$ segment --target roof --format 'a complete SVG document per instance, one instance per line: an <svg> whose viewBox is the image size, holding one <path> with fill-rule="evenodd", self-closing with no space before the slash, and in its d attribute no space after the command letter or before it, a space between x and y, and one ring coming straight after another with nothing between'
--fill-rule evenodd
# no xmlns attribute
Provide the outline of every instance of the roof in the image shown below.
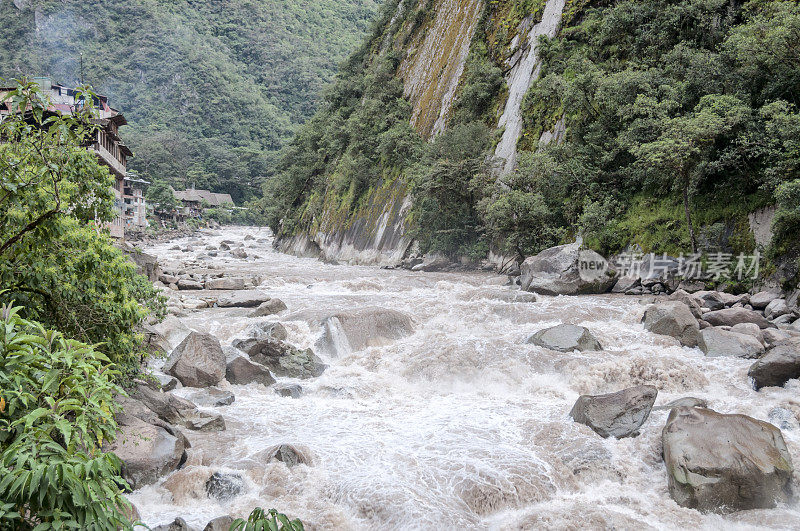
<svg viewBox="0 0 800 531"><path fill-rule="evenodd" d="M207 190L190 189L188 190L174 192L176 199L189 202L200 202L205 201L212 206L220 206L227 203L233 204L232 197L228 194L211 192Z"/></svg>

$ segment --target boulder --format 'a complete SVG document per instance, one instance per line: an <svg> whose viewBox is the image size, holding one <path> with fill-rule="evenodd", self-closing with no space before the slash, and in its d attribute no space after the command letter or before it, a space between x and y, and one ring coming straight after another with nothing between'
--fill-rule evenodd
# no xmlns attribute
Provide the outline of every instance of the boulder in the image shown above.
<svg viewBox="0 0 800 531"><path fill-rule="evenodd" d="M611 291L613 293L626 293L631 290L640 286L641 286L641 279L638 277L634 277L627 276L623 277L620 277L614 285Z"/></svg>
<svg viewBox="0 0 800 531"><path fill-rule="evenodd" d="M637 436L639 428L643 425L649 415L654 404L658 393L657 389L652 386L638 386L613 393L601 395L583 395L578 398L569 415L577 422L588 426L602 437L607 438L612 436L618 439Z"/></svg>
<svg viewBox="0 0 800 531"><path fill-rule="evenodd" d="M774 300L768 304L764 310L764 314L767 319L773 320L778 318L792 313L785 300L781 298Z"/></svg>
<svg viewBox="0 0 800 531"><path fill-rule="evenodd" d="M800 339L790 339L778 343L764 356L756 361L749 369L748 375L753 381L756 390L766 387L773 387L782 386L790 379L800 378Z"/></svg>
<svg viewBox="0 0 800 531"><path fill-rule="evenodd" d="M172 523L168 524L163 524L152 528L152 531L197 531L195 527L190 526L183 518L177 517Z"/></svg>
<svg viewBox="0 0 800 531"><path fill-rule="evenodd" d="M682 345L690 347L696 347L700 338L700 327L698 322L687 305L678 301L670 301L651 305L645 311L643 320L645 329L655 334L671 336L679 340Z"/></svg>
<svg viewBox="0 0 800 531"><path fill-rule="evenodd" d="M244 479L239 474L227 474L216 472L206 481L205 488L208 496L219 501L229 501L240 494L244 491Z"/></svg>
<svg viewBox="0 0 800 531"><path fill-rule="evenodd" d="M270 297L258 290L244 290L220 298L217 302L217 306L224 308L236 307L249 308L257 307L263 303L269 301Z"/></svg>
<svg viewBox="0 0 800 531"><path fill-rule="evenodd" d="M761 342L752 335L723 330L717 327L713 327L702 330L699 345L700 349L709 357L733 357L753 359L757 358L763 354L765 349Z"/></svg>
<svg viewBox="0 0 800 531"><path fill-rule="evenodd" d="M724 415L708 409L680 407L672 410L662 431L663 455L667 470L669 491L672 497L679 505L704 511L723 512L774 507L776 503L789 500L789 484L793 471L791 459L780 430L771 424L743 415Z"/></svg>
<svg viewBox="0 0 800 531"><path fill-rule="evenodd" d="M148 337L148 343L156 346L163 351L168 353L185 339L191 331L181 320L173 316L169 316L161 322L156 324L148 325L144 327Z"/></svg>
<svg viewBox="0 0 800 531"><path fill-rule="evenodd" d="M308 455L308 451L289 444L281 444L268 449L253 456L254 460L266 462L283 462L289 469L300 464L311 464L311 460Z"/></svg>
<svg viewBox="0 0 800 531"><path fill-rule="evenodd" d="M320 376L327 367L314 353L311 349L301 350L282 341L271 338L265 338L258 340L252 340L245 344L240 344L239 348L249 355L251 360L264 365L275 375L305 379Z"/></svg>
<svg viewBox="0 0 800 531"><path fill-rule="evenodd" d="M367 308L351 312L343 312L332 315L322 321L323 334L316 346L330 356L345 355L369 347L386 345L398 339L408 336L414 332L414 323L411 316L402 312L381 308Z"/></svg>
<svg viewBox="0 0 800 531"><path fill-rule="evenodd" d="M740 307L738 308L728 308L720 310L707 312L703 315L703 319L714 326L732 326L742 323L754 323L763 329L776 327L758 312Z"/></svg>
<svg viewBox="0 0 800 531"><path fill-rule="evenodd" d="M590 293L605 293L616 283L617 273L603 257L591 250L581 250L582 241L547 249L537 255L526 259L521 266L521 289L549 295L572 295Z"/></svg>
<svg viewBox="0 0 800 531"><path fill-rule="evenodd" d="M207 280L204 287L209 290L244 290L246 287L246 281L244 278L226 277Z"/></svg>
<svg viewBox="0 0 800 531"><path fill-rule="evenodd" d="M226 431L226 425L222 415L199 414L191 418L187 422L187 427L194 431L209 432Z"/></svg>
<svg viewBox="0 0 800 531"><path fill-rule="evenodd" d="M226 369L226 378L231 384L238 385L246 385L252 383L258 383L269 386L276 382L267 368L259 364L253 362L243 356L237 356L228 363Z"/></svg>
<svg viewBox="0 0 800 531"><path fill-rule="evenodd" d="M230 516L221 516L212 520L208 523L204 529L204 531L229 531L234 522L234 518Z"/></svg>
<svg viewBox="0 0 800 531"><path fill-rule="evenodd" d="M759 310L764 310L769 304L775 300L780 298L781 294L777 292L769 291L762 291L755 294L750 297L750 304L754 309Z"/></svg>
<svg viewBox="0 0 800 531"><path fill-rule="evenodd" d="M232 404L235 400L235 396L232 392L223 390L216 387L210 387L203 389L199 389L195 391L191 391L186 397L190 402L202 407L222 407Z"/></svg>
<svg viewBox="0 0 800 531"><path fill-rule="evenodd" d="M678 289L669 296L669 300L681 302L687 306L695 318L698 319L702 318L703 313L700 301L701 300L696 297L683 290Z"/></svg>
<svg viewBox="0 0 800 531"><path fill-rule="evenodd" d="M286 305L281 299L273 298L259 305L250 315L250 317L263 317L277 314L287 309Z"/></svg>
<svg viewBox="0 0 800 531"><path fill-rule="evenodd" d="M180 425L193 430L210 430L212 426L217 431L224 430L224 422L220 415L208 413L198 410L196 404L190 401L176 396L172 393L166 393L148 386L138 385L131 395L145 405L160 419L168 423Z"/></svg>
<svg viewBox="0 0 800 531"><path fill-rule="evenodd" d="M762 335L764 342L767 347L771 347L775 345L792 337L790 333L786 331L782 330L772 329L766 329L762 331Z"/></svg>
<svg viewBox="0 0 800 531"><path fill-rule="evenodd" d="M765 331L762 331L757 324L753 323L741 323L731 327L730 331L733 332L743 334L750 335L754 337L763 344L765 343L764 334ZM773 330L772 328L767 330Z"/></svg>
<svg viewBox="0 0 800 531"><path fill-rule="evenodd" d="M204 286L203 283L195 280L183 279L180 279L177 284L179 290L202 290Z"/></svg>
<svg viewBox="0 0 800 531"><path fill-rule="evenodd" d="M584 351L598 351L603 349L599 342L587 328L569 324L562 324L553 327L538 331L528 339L527 343L536 345L545 348L561 352L571 352L575 350Z"/></svg>
<svg viewBox="0 0 800 531"><path fill-rule="evenodd" d="M211 334L191 332L174 350L164 366L163 371L177 378L184 386L195 387L205 387L218 384L225 376L225 356L219 341Z"/></svg>
<svg viewBox="0 0 800 531"><path fill-rule="evenodd" d="M274 389L277 394L283 397L287 397L295 399L300 398L303 394L303 389L300 385L294 384L280 384L282 385L275 386Z"/></svg>
<svg viewBox="0 0 800 531"><path fill-rule="evenodd" d="M125 425L121 425L114 442L107 446L106 450L113 451L122 462L122 476L133 490L154 483L161 477L177 469L184 457L185 446L182 438L171 433L163 427L147 423L132 416Z"/></svg>
<svg viewBox="0 0 800 531"><path fill-rule="evenodd" d="M235 249L231 251L231 255L235 258L242 259L246 259L248 256L247 252L242 248L241 247Z"/></svg>

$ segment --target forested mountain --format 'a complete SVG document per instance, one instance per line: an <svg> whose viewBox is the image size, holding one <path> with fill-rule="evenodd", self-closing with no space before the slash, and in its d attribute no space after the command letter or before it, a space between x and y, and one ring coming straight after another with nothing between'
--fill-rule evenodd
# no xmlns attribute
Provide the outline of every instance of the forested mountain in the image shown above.
<svg viewBox="0 0 800 531"><path fill-rule="evenodd" d="M324 250L372 243L373 239L352 234L381 234L385 217L395 220L422 250L479 259L493 252L521 258L583 234L586 244L610 254L637 243L645 252L751 252L756 249L747 215L764 206L778 205L771 253L798 252L795 231L800 227L800 113L800 7L795 1L681 0L503 0L482 4L466 0L392 2L386 4L381 26L351 59L319 113L296 138L277 178L268 185L264 206L274 226L287 238L307 237ZM444 66L460 59L464 69L451 77L457 91L421 92L417 65L425 61L429 85L448 73ZM519 135L509 139L520 163L510 172L496 155L514 123L514 111L520 115ZM388 188L411 199L411 209L376 211L376 199ZM432 111L447 126L432 136L418 118ZM457 57L453 39L472 30L468 53ZM337 235L330 241L322 241L319 235ZM426 49L428 39L438 45Z"/></svg>
<svg viewBox="0 0 800 531"><path fill-rule="evenodd" d="M296 127L313 114L320 90L332 77L338 64L358 45L381 0L234 0L225 2L129 0L18 0L0 2L0 77L7 78L48 75L62 84L73 85L80 83L80 58L83 53L83 80L111 98L112 104L124 112L130 124L124 136L136 155L130 166L150 180L164 179L178 187L190 184L232 194L237 203L250 197L258 182L269 172L277 152L292 135Z"/></svg>

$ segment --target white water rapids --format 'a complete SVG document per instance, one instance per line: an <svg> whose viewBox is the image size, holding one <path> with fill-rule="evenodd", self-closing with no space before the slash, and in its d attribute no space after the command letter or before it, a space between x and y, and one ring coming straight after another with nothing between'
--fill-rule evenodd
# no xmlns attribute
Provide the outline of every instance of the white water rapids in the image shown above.
<svg viewBox="0 0 800 531"><path fill-rule="evenodd" d="M587 427L573 423L567 414L580 393L605 393L644 383L659 388L658 404L689 395L708 399L712 408L723 413L742 413L775 423L775 407L788 410L782 428L796 467L800 467L800 404L797 380L782 389L752 390L746 376L749 360L704 357L699 350L680 347L674 339L645 332L640 322L645 305L635 296L540 297L535 303L503 302L505 278L486 273L425 273L331 264L276 253L264 239L244 241L247 252L259 259L212 258L198 264L213 264L228 275L257 274L263 277L260 289L285 301L289 309L277 316L251 319L244 310L204 309L183 319L190 327L215 334L225 344L255 322L278 321L286 326L291 344L313 348L322 331L320 321L333 313L375 307L397 310L413 315L416 332L383 347L370 347L332 360L321 354L331 367L319 378L299 382L306 393L299 399L285 398L258 384L226 387L237 395L233 405L212 409L225 415L227 432L202 434L185 431L193 443L188 466L157 483L134 492L130 497L149 526L168 523L178 515L201 530L210 519L223 515L244 516L254 507L274 508L305 521L307 529L707 529L800 528L800 511L795 505L719 516L679 507L669 496L660 439L667 412L654 410L637 439L602 439ZM587 326L605 347L605 351L560 354L524 343L537 330L563 322ZM207 499L203 483L209 470L238 472L246 477L246 491L227 504ZM282 463L259 463L246 458L281 443L292 443L308 451L313 463L288 468ZM169 269L202 253L170 250L175 241L148 248ZM203 235L206 244L228 239L242 241L247 233L265 239L266 233L253 228L228 228Z"/></svg>

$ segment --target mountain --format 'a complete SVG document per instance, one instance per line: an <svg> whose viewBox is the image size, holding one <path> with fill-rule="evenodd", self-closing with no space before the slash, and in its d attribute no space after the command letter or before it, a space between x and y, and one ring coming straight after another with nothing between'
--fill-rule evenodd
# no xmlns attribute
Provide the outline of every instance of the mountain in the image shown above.
<svg viewBox="0 0 800 531"><path fill-rule="evenodd" d="M394 262L410 254L435 253L457 258L508 263L583 235L585 244L609 255L631 247L657 253L767 253L772 271L781 263L777 256L800 256L795 232L800 226L800 53L800 8L795 1L735 0L395 0L385 3L378 26L346 64L318 112L290 143L276 176L265 185L264 210L287 250L363 262ZM797 275L797 263L781 274L784 280Z"/></svg>
<svg viewBox="0 0 800 531"><path fill-rule="evenodd" d="M55 82L76 86L81 79L81 53L83 57L83 80L110 97L112 104L124 112L130 124L123 133L136 155L130 166L149 180L164 179L179 187L189 184L231 194L238 203L250 197L260 181L271 171L277 152L316 109L320 91L332 78L339 63L357 46L372 21L380 0L237 0L218 2L183 0L1 0L0 11L0 77L7 79L23 76L51 76Z"/></svg>

